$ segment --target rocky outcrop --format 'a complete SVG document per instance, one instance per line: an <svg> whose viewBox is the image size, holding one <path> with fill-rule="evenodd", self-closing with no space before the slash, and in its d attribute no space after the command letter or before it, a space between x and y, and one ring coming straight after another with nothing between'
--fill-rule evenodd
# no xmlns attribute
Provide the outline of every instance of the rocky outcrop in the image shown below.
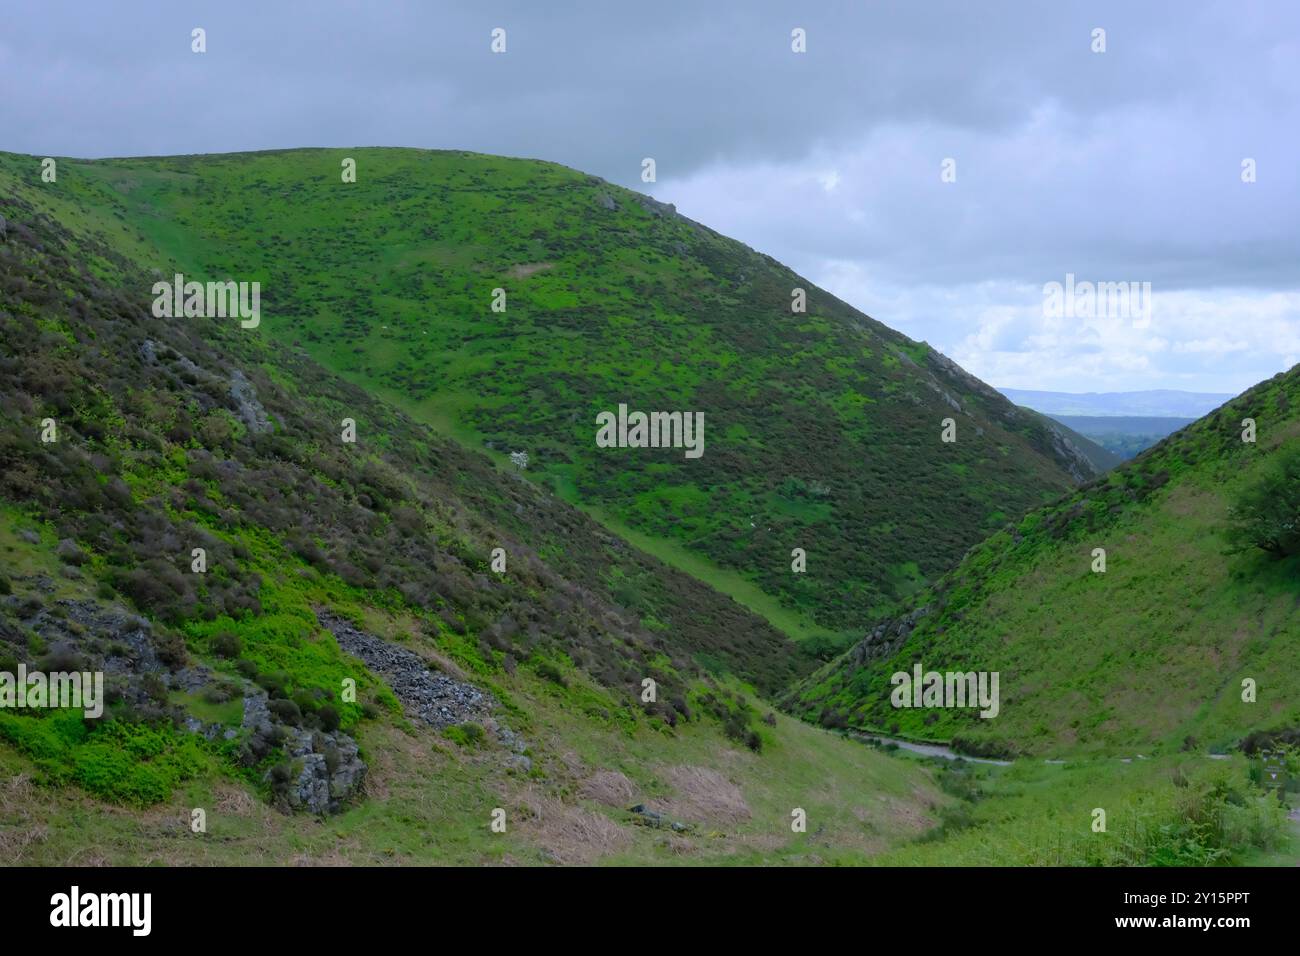
<svg viewBox="0 0 1300 956"><path fill-rule="evenodd" d="M234 369L231 374L229 394L236 405L237 413L250 431L260 433L272 430L272 426L265 409L258 400L255 387L239 369Z"/></svg>
<svg viewBox="0 0 1300 956"><path fill-rule="evenodd" d="M1064 433L1048 421L1046 426L1052 441L1053 450L1056 456L1076 481L1083 482L1095 476L1099 470L1087 457Z"/></svg>
<svg viewBox="0 0 1300 956"><path fill-rule="evenodd" d="M245 762L260 760L278 746L283 746L286 761L270 769L264 777L271 785L275 801L282 809L323 815L337 813L361 788L367 771L355 740L346 734L286 726L275 721L271 714L266 694L252 694L245 697L242 728L248 735L245 741Z"/></svg>
<svg viewBox="0 0 1300 956"><path fill-rule="evenodd" d="M676 215L676 210L675 205L658 201L648 196L641 196L639 199L640 203L645 210L653 216L658 217L671 216Z"/></svg>
<svg viewBox="0 0 1300 956"><path fill-rule="evenodd" d="M873 660L888 656L899 648L919 623L929 613L930 607L917 608L898 618L890 619L875 626L864 639L854 646L848 653L848 659L852 666L860 667Z"/></svg>
<svg viewBox="0 0 1300 956"><path fill-rule="evenodd" d="M322 609L316 613L321 624L333 634L342 650L358 658L371 670L382 676L402 703L407 714L439 729L471 721L483 721L496 705L493 699L472 685L432 671L428 663L417 654L362 631L346 620Z"/></svg>
<svg viewBox="0 0 1300 956"><path fill-rule="evenodd" d="M103 671L110 699L138 706L147 705L151 699L143 679L148 675L156 675L166 683L169 669L159 654L158 643L150 622L118 605L103 605L91 600L64 599L24 611L17 596L5 599L24 626L39 635L49 649L62 659L61 669L74 662L82 669ZM39 579L35 589L41 590Z"/></svg>

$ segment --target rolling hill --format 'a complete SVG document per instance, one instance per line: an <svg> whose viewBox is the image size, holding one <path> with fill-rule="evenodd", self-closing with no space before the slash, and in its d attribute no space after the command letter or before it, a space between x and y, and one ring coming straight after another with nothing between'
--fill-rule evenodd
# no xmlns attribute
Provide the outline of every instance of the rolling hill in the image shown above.
<svg viewBox="0 0 1300 956"><path fill-rule="evenodd" d="M1232 398L1230 393L1199 393L1165 389L1123 392L1073 393L1005 388L997 390L1016 403L1052 416L1178 417L1194 419L1204 416Z"/></svg>
<svg viewBox="0 0 1300 956"><path fill-rule="evenodd" d="M1083 435L1120 459L1130 458L1150 447L1163 438L1192 423L1193 419L1172 417L1084 416L1059 415L1053 417L1063 425Z"/></svg>
<svg viewBox="0 0 1300 956"><path fill-rule="evenodd" d="M163 275L262 282L262 319L259 335L304 350L320 364L476 450L526 453L528 475L633 543L729 594L795 637L815 637L823 649L944 571L984 536L1098 471L1064 436L934 352L849 307L767 257L677 214L672 207L555 164L454 152L356 148L94 161L59 160L58 190L41 190L36 157L0 155L0 167L38 205L57 194L143 265ZM704 454L690 459L679 449L597 448L596 417L622 404L633 410L704 413ZM957 442L940 442L943 419L957 422ZM792 572L794 548L807 551L807 573ZM806 293L806 312L791 311L795 288ZM355 161L355 182L342 182L346 160Z"/></svg>

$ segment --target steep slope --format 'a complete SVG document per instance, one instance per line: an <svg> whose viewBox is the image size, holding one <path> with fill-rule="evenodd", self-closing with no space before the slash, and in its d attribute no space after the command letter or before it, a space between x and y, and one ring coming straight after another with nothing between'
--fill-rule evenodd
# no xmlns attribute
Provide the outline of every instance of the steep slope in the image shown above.
<svg viewBox="0 0 1300 956"><path fill-rule="evenodd" d="M88 848L100 862L478 862L769 856L794 862L830 852L859 860L920 831L942 799L921 772L761 709L744 682L769 692L788 683L807 663L783 635L721 594L633 549L551 494L438 436L293 352L222 319L152 317L148 277L118 248L139 252L120 224L67 196L12 182L0 198L0 672L104 672L104 714L7 704L0 711L0 846L11 861L61 863ZM811 849L786 826L790 806L813 806L833 837ZM195 807L205 810L210 840L181 825ZM267 807L337 815L328 829L302 813L281 818ZM494 808L506 809L510 828L500 837L487 826ZM847 806L834 804L825 786L864 793ZM344 441L343 418L355 420L357 441ZM657 823L682 822L669 843ZM663 820L626 809L645 801Z"/></svg>
<svg viewBox="0 0 1300 956"><path fill-rule="evenodd" d="M475 448L528 454L528 474L657 555L708 580L797 636L853 629L943 571L977 540L1096 471L1067 441L935 352L871 320L768 258L676 214L672 207L554 164L450 152L358 148L60 163L57 191L77 198L91 217L127 227L121 237L165 276L262 281L262 335L306 349L316 360ZM704 455L687 459L682 449L596 448L596 416L624 404L632 411L703 412ZM37 159L8 155L0 163L14 178L36 182ZM807 550L807 573L792 573L793 548ZM957 422L957 442L941 443L942 420ZM807 290L807 313L791 312L795 288ZM356 182L341 181L346 159L356 160Z"/></svg>
<svg viewBox="0 0 1300 956"><path fill-rule="evenodd" d="M1060 434L1063 441L1067 442L1091 463L1095 471L1099 475L1118 465L1124 459L1113 451L1081 433L1068 422L1036 412L1027 407L1023 407L1024 411L1036 415L1045 420L1046 425Z"/></svg>
<svg viewBox="0 0 1300 956"><path fill-rule="evenodd" d="M1117 752L1231 747L1253 731L1293 733L1300 724L1300 557L1274 558L1254 546L1241 552L1230 532L1229 508L1241 493L1270 477L1269 506L1294 508L1298 492L1293 471L1300 442L1300 370L1299 366L1259 385L1095 482L1005 528L971 551L956 569L914 600L906 613L881 622L848 653L810 678L790 700L796 711L828 724L872 727L928 739L951 739L974 750L1010 753ZM999 672L1001 705L996 717L982 718L970 709L894 707L892 674L912 671L919 662L926 672ZM1242 441L1245 418L1256 420L1258 442ZM1097 573L1094 549L1105 549L1105 572ZM1258 688L1255 702L1244 700L1247 678Z"/></svg>

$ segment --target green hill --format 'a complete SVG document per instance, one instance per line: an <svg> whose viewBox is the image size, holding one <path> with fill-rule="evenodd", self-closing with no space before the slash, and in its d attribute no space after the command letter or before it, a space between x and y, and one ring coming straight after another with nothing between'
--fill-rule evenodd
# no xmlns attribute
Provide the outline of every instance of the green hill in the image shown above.
<svg viewBox="0 0 1300 956"><path fill-rule="evenodd" d="M937 353L861 314L770 259L677 214L669 206L555 164L454 152L356 148L97 161L60 160L58 194L76 198L83 216L118 227L144 264L171 275L262 282L262 336L306 351L321 364L475 449L528 454L528 475L641 547L721 589L796 637L846 633L941 573L983 537L1097 471L1036 416L1025 413ZM597 449L596 416L624 403L632 410L703 412L706 451L692 460L679 449ZM39 188L36 159L5 154L4 175ZM940 442L941 422L951 416L958 424L957 442ZM807 551L807 574L792 573L792 549ZM807 313L792 313L794 288L806 289ZM356 160L356 182L342 183L343 159ZM496 288L505 292L504 311L492 311Z"/></svg>
<svg viewBox="0 0 1300 956"><path fill-rule="evenodd" d="M139 247L117 222L63 194L7 182L0 217L0 672L103 672L103 715L9 704L0 709L0 841L10 862L65 862L74 857L117 863L756 861L863 860L920 834L945 800L925 772L770 711L754 694L784 687L810 663L784 635L724 595L634 549L550 493L392 409L287 347L269 343L225 319L154 319ZM825 828L816 846L788 826L795 805ZM206 837L190 830L193 809L206 812ZM356 421L357 441L343 441L342 419ZM496 809L505 811L505 834L489 827ZM661 816L629 813L639 803Z"/></svg>
<svg viewBox="0 0 1300 956"><path fill-rule="evenodd" d="M1278 558L1257 547L1239 548L1230 509L1247 490L1259 487L1279 526L1295 527L1300 467L1300 370L1299 366L1257 386L1093 483L1007 526L971 551L957 568L914 599L905 612L879 623L848 653L807 680L790 700L796 711L828 724L879 728L919 738L950 740L977 751L1038 754L1228 749L1256 731L1291 737L1300 726L1300 556ZM997 717L981 718L971 710L893 707L891 676L920 662L926 672L999 672L1001 704ZM1242 421L1255 419L1258 441L1243 442ZM1105 549L1105 572L1094 571L1094 549ZM1247 678L1258 688L1254 703L1242 699Z"/></svg>

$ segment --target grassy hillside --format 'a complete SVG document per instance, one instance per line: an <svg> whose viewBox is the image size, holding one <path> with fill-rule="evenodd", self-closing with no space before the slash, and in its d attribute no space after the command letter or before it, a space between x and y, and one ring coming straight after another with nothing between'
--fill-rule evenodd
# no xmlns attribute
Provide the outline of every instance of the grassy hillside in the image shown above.
<svg viewBox="0 0 1300 956"><path fill-rule="evenodd" d="M439 436L296 354L219 320L156 320L149 314L148 277L104 239L116 227L64 198L42 198L53 217L11 192L0 206L0 670L104 671L108 709L96 720L74 710L0 709L0 842L10 860L137 862L570 862L609 859L814 859L831 852L860 860L923 830L943 800L923 772L774 714L753 696L787 684L807 662L785 637L726 597L625 544L550 493ZM322 625L329 615L399 658L396 676L373 669ZM434 720L422 719L404 694L421 681L451 689ZM788 826L796 805L819 819L824 843L812 845ZM357 419L358 442L341 441L342 417ZM193 808L208 813L205 836L188 828ZM507 811L504 835L488 827L496 807ZM504 574L490 562L495 547L507 553ZM305 811L318 796L326 827ZM643 802L663 820L627 811Z"/></svg>
<svg viewBox="0 0 1300 956"><path fill-rule="evenodd" d="M475 449L527 452L529 476L662 558L721 589L797 637L845 633L942 572L979 539L1096 471L1061 436L931 350L857 312L769 259L643 196L553 164L451 152L359 148L60 163L57 189L42 189L33 157L0 155L0 171L37 204L68 196L85 220L103 224L118 247L160 273L263 282L262 337L305 349L316 361ZM595 415L623 404L641 411L702 411L706 422L704 456L687 460L680 449L596 449ZM950 416L959 424L956 443L940 442L941 421ZM791 551L807 550L807 574L791 572ZM807 290L807 313L790 310L795 287ZM356 183L341 182L343 159L356 159ZM505 311L492 311L495 289L505 290Z"/></svg>
<svg viewBox="0 0 1300 956"><path fill-rule="evenodd" d="M1277 558L1257 548L1234 549L1229 508L1242 492L1274 474L1270 504L1295 506L1296 480L1278 471L1300 445L1300 367L1262 383L1108 475L1003 529L970 552L957 568L915 599L906 613L878 624L853 650L806 681L791 701L797 711L829 724L881 728L920 738L953 740L977 750L1037 754L1227 749L1257 730L1292 734L1300 724L1300 556ZM970 710L892 707L890 677L920 661L927 671L999 671L1001 711L984 720ZM1258 442L1242 442L1242 422L1248 416L1257 422ZM1094 548L1106 549L1106 572L1094 573ZM1243 679L1257 684L1257 701L1243 702Z"/></svg>

